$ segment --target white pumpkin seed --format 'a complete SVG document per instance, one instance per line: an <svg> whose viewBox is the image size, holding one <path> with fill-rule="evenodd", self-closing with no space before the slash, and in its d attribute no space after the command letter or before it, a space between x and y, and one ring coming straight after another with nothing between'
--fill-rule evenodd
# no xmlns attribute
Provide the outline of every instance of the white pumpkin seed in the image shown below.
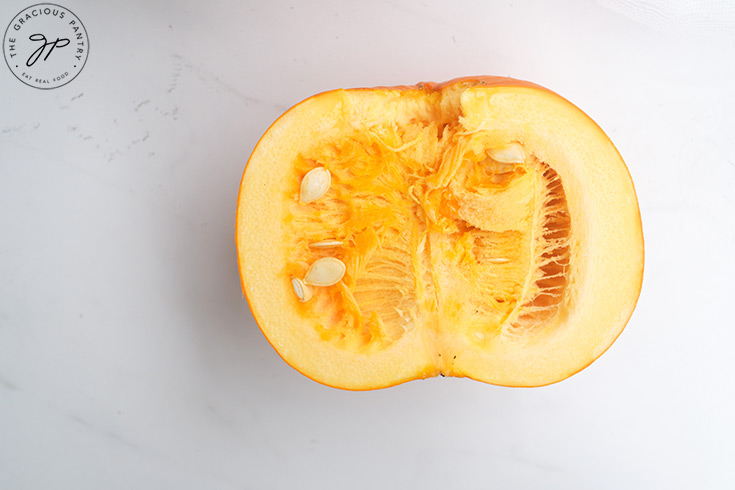
<svg viewBox="0 0 735 490"><path fill-rule="evenodd" d="M314 242L309 244L310 248L320 249L338 247L342 246L344 242L337 240L321 240L323 241Z"/></svg>
<svg viewBox="0 0 735 490"><path fill-rule="evenodd" d="M292 278L291 283L295 294L296 294L300 301L305 302L312 298L313 294L313 290L310 286L306 284L300 279L296 278Z"/></svg>
<svg viewBox="0 0 735 490"><path fill-rule="evenodd" d="M304 279L305 284L317 286L330 286L339 282L343 277L346 271L346 265L340 260L333 257L327 257L316 260L309 268Z"/></svg>
<svg viewBox="0 0 735 490"><path fill-rule="evenodd" d="M331 184L331 174L325 167L316 167L305 174L302 180L300 190L300 203L308 203L316 200L323 196L328 190Z"/></svg>
<svg viewBox="0 0 735 490"><path fill-rule="evenodd" d="M489 150L488 155L494 160L501 163L523 163L525 160L525 152L522 146L518 143L511 143L502 147Z"/></svg>

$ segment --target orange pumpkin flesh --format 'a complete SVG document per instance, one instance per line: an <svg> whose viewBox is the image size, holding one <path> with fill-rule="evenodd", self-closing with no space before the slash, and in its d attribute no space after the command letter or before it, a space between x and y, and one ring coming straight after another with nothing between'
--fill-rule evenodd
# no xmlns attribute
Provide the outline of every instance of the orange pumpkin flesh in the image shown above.
<svg viewBox="0 0 735 490"><path fill-rule="evenodd" d="M236 238L242 286L252 312L266 338L286 362L310 378L330 386L358 390L382 388L410 380L440 375L467 377L503 386L539 386L559 381L586 367L612 344L627 323L640 293L643 267L643 237L635 192L626 166L607 136L589 117L560 96L538 86L506 78L479 78L410 87L338 90L316 95L291 108L271 126L252 153L242 180L238 203ZM344 275L333 285L308 285L317 261L343 265ZM303 195L315 191L314 201Z"/></svg>

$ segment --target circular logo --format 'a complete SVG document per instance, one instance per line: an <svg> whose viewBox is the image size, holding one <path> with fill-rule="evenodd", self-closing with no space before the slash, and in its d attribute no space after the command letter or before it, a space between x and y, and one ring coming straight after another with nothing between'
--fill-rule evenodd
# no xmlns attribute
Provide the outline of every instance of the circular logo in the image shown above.
<svg viewBox="0 0 735 490"><path fill-rule="evenodd" d="M89 50L89 42L86 30L80 19L68 9L59 5L48 3L42 3L28 7L16 15L7 27L3 40L3 51L6 62L13 74L26 85L41 89L53 89L67 84L80 73L86 62Z"/></svg>

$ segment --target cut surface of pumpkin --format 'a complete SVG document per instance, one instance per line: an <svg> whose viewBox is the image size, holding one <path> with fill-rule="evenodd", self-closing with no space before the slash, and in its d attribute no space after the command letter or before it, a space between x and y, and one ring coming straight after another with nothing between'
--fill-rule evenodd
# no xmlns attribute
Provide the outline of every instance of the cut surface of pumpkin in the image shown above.
<svg viewBox="0 0 735 490"><path fill-rule="evenodd" d="M326 385L353 390L375 389L438 375L465 377L505 386L539 386L562 380L586 367L611 345L629 320L640 292L643 269L643 237L637 199L627 167L609 139L591 119L565 99L537 85L506 78L486 77L407 87L337 90L316 95L292 107L271 126L254 149L242 179L237 209L236 238L242 286L254 317L267 339L286 362L305 375Z"/></svg>

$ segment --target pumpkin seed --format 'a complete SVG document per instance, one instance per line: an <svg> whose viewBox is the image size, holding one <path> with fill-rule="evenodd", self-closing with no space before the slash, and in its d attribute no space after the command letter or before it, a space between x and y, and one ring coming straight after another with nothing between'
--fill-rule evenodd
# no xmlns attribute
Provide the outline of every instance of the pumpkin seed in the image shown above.
<svg viewBox="0 0 735 490"><path fill-rule="evenodd" d="M296 278L292 278L291 283L295 294L296 294L300 301L305 302L312 298L313 294L313 290L310 286L306 284L300 279Z"/></svg>
<svg viewBox="0 0 735 490"><path fill-rule="evenodd" d="M346 265L340 260L333 257L326 257L317 260L310 266L304 279L304 284L319 286L330 286L339 282L343 277L346 271Z"/></svg>
<svg viewBox="0 0 735 490"><path fill-rule="evenodd" d="M305 174L302 180L300 190L300 203L308 203L316 200L323 196L328 190L331 184L331 174L325 167L316 167Z"/></svg>
<svg viewBox="0 0 735 490"><path fill-rule="evenodd" d="M323 241L314 242L309 244L310 248L320 249L327 248L339 247L343 245L343 242L338 240L321 240Z"/></svg>
<svg viewBox="0 0 735 490"><path fill-rule="evenodd" d="M488 155L494 160L501 163L523 163L525 160L525 152L522 146L518 143L511 143L502 147L489 150Z"/></svg>

